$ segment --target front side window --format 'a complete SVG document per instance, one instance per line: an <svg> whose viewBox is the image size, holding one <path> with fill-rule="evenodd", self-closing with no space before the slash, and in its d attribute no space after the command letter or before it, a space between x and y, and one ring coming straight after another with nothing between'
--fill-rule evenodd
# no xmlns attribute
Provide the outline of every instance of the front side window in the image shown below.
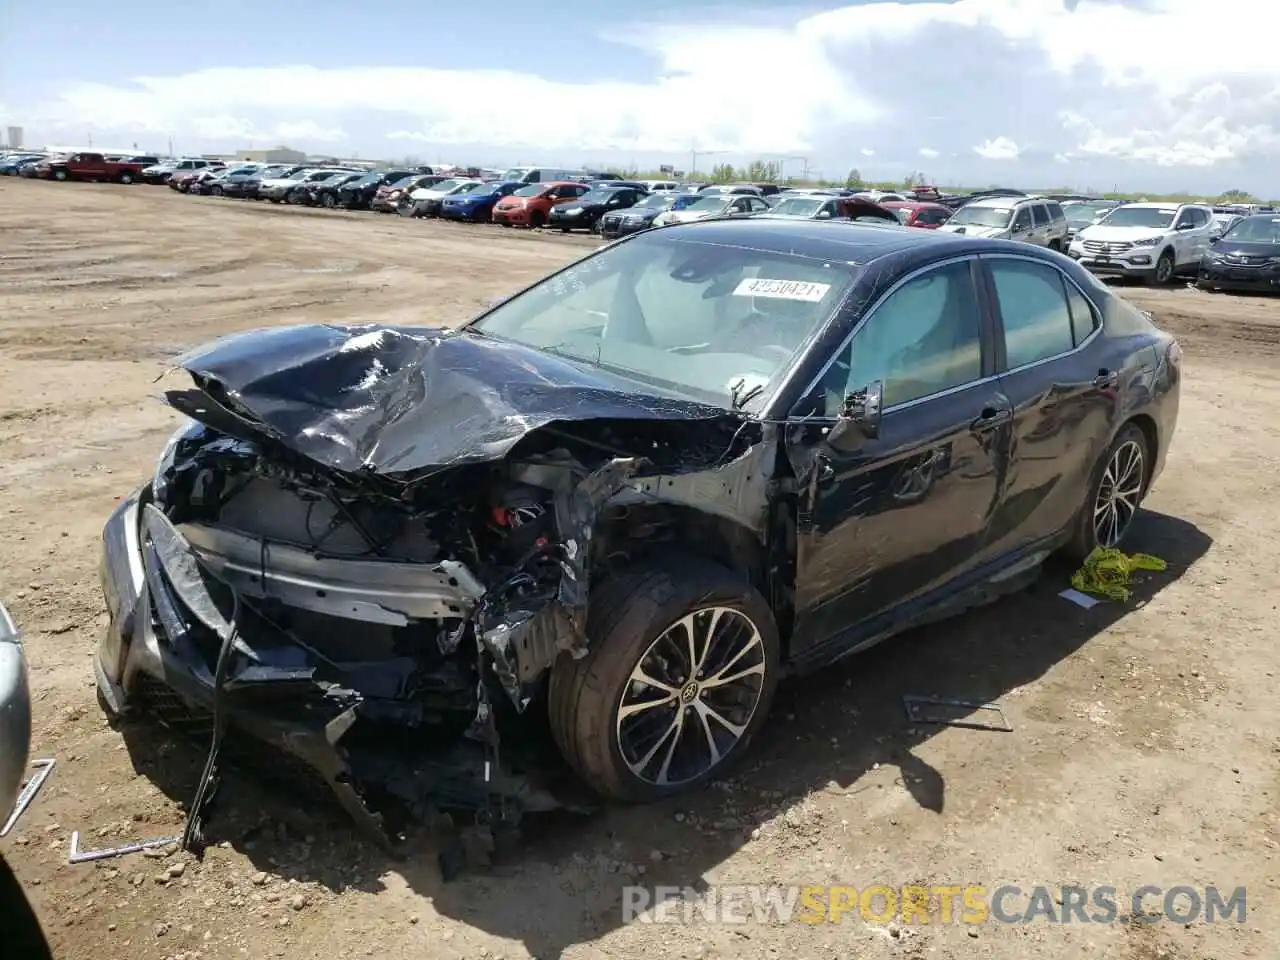
<svg viewBox="0 0 1280 960"><path fill-rule="evenodd" d="M858 268L847 263L705 243L661 232L639 237L591 256L495 308L464 329L530 346L588 366L600 366L681 396L724 405L735 395L761 397L790 365L803 344L829 320L853 281Z"/></svg>
<svg viewBox="0 0 1280 960"><path fill-rule="evenodd" d="M903 284L874 309L828 369L820 385L822 413L828 417L839 416L846 396L878 380L883 384L883 402L886 407L916 400L981 379L982 363L980 313L968 260L936 268Z"/></svg>
<svg viewBox="0 0 1280 960"><path fill-rule="evenodd" d="M1013 369L1069 351L1074 348L1073 323L1063 278L1057 270L1047 265L1016 260L993 260L990 265L1004 327L1007 367Z"/></svg>

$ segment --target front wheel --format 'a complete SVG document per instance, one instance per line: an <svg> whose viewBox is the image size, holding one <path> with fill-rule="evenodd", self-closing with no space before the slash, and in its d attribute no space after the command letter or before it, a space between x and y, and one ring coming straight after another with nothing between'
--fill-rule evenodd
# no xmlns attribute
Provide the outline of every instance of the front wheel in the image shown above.
<svg viewBox="0 0 1280 960"><path fill-rule="evenodd" d="M57 170L54 174L54 178L59 181L66 181L68 178L68 172L65 170Z"/></svg>
<svg viewBox="0 0 1280 960"><path fill-rule="evenodd" d="M128 171L120 172L119 181L122 185L129 185L133 183L134 179L132 174Z"/></svg>
<svg viewBox="0 0 1280 960"><path fill-rule="evenodd" d="M224 196L224 192L222 187L216 185L210 189L210 194L215 197L220 197Z"/></svg>
<svg viewBox="0 0 1280 960"><path fill-rule="evenodd" d="M1172 281L1175 270L1175 260L1172 252L1167 250L1159 256L1154 270L1150 278L1150 285L1155 286L1163 286L1168 284Z"/></svg>
<svg viewBox="0 0 1280 960"><path fill-rule="evenodd" d="M772 614L763 597L737 574L710 561L677 557L674 562L638 566L603 582L591 597L587 631L592 646L581 661L562 656L552 669L548 706L551 730L562 755L590 787L604 797L634 801L652 800L689 790L717 777L744 752L768 714L780 670L780 643Z"/></svg>
<svg viewBox="0 0 1280 960"><path fill-rule="evenodd" d="M1124 426L1093 471L1089 488L1067 551L1073 559L1084 560L1096 547L1118 548L1128 534L1146 492L1146 484L1151 472L1151 455L1147 437L1137 425L1130 423Z"/></svg>
<svg viewBox="0 0 1280 960"><path fill-rule="evenodd" d="M327 193L323 195L323 206L330 209L336 208L338 204L336 198L331 194Z"/></svg>

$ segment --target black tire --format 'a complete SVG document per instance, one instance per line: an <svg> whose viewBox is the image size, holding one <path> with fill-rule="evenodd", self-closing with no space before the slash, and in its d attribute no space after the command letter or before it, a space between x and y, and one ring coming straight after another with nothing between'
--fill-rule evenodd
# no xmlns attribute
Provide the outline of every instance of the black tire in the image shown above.
<svg viewBox="0 0 1280 960"><path fill-rule="evenodd" d="M546 221L546 216L539 211L534 211L530 216L530 227L535 229L543 227Z"/></svg>
<svg viewBox="0 0 1280 960"><path fill-rule="evenodd" d="M560 231L564 234L568 234L570 231L570 227L566 226L561 226Z"/></svg>
<svg viewBox="0 0 1280 960"><path fill-rule="evenodd" d="M211 196L218 197L222 197L224 194L223 188L215 184L209 191Z"/></svg>
<svg viewBox="0 0 1280 960"><path fill-rule="evenodd" d="M55 171L53 175L54 179L60 181L68 181L68 171L59 169Z"/></svg>
<svg viewBox="0 0 1280 960"><path fill-rule="evenodd" d="M603 797L632 802L653 800L690 790L723 774L744 751L768 715L780 668L780 643L770 608L762 596L736 573L710 561L679 556L651 564L641 564L600 584L591 597L586 634L594 640L586 656L577 661L564 654L552 668L548 697L549 726L562 755L588 786ZM618 715L634 669L662 634L689 613L712 606L726 608L745 616L756 629L764 672L752 712L740 737L706 771L673 784L658 784L634 774L623 755L618 734ZM669 700L673 710L693 711L692 700L702 700L697 691L687 700L682 692Z"/></svg>
<svg viewBox="0 0 1280 960"><path fill-rule="evenodd" d="M1117 547L1122 544L1132 528L1132 521L1141 507L1141 501L1145 498L1153 464L1151 451L1146 435L1136 424L1129 422L1121 429L1103 456L1094 467L1085 500L1074 524L1071 539L1063 552L1073 560L1082 561L1099 545ZM1102 489L1107 468L1127 444L1135 444L1141 455L1141 475L1137 503L1116 540L1111 543L1101 543L1095 523L1095 514L1102 495Z"/></svg>
<svg viewBox="0 0 1280 960"><path fill-rule="evenodd" d="M1048 243L1048 249L1060 253L1062 252L1062 245L1060 241L1055 238Z"/></svg>
<svg viewBox="0 0 1280 960"><path fill-rule="evenodd" d="M331 209L336 208L338 205L336 198L331 194L327 193L323 195L322 204L325 207Z"/></svg>
<svg viewBox="0 0 1280 960"><path fill-rule="evenodd" d="M122 171L119 176L119 182L124 185L129 185L133 183L134 179L132 173L128 171Z"/></svg>
<svg viewBox="0 0 1280 960"><path fill-rule="evenodd" d="M1206 279L1198 278L1195 283L1195 286L1200 290L1213 293L1217 292L1217 288L1210 282Z"/></svg>
<svg viewBox="0 0 1280 960"><path fill-rule="evenodd" d="M414 205L410 203L399 203L396 208L396 212L400 217L411 218L413 215L414 209Z"/></svg>
<svg viewBox="0 0 1280 960"><path fill-rule="evenodd" d="M1167 285L1173 281L1175 274L1175 260L1172 251L1166 250L1160 254L1153 272L1149 278L1149 285L1154 287Z"/></svg>

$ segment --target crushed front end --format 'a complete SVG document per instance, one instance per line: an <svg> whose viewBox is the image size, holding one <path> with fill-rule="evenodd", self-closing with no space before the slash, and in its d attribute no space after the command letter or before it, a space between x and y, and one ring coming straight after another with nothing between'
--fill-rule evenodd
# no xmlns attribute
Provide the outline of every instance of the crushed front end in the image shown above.
<svg viewBox="0 0 1280 960"><path fill-rule="evenodd" d="M396 473L363 454L364 469L352 469L342 454L360 443L336 444L330 403L317 406L330 421L324 429L300 416L300 402L265 403L252 389L276 372L237 377L235 347L216 349L193 374L197 389L166 394L170 405L191 417L166 446L152 480L119 504L104 528L101 578L110 620L94 659L97 685L111 713L142 712L203 736L224 726L270 766L304 774L323 785L366 832L393 851L408 825L447 813L490 828L514 827L524 813L575 804L573 785L543 750L538 704L554 659L586 652L585 622L594 524L607 504L641 477L667 472L643 454L696 469L725 452L742 419L709 414L675 429L657 404L638 422L604 419L548 426L551 416L501 414L472 424L469 449L444 448L450 418L440 412L437 437L416 427L402 449L385 442L378 452L403 465L414 450L422 462ZM318 390L314 364L367 348L376 362L354 364L346 381L369 383L360 370L378 369L382 387L398 391L388 360L399 338L416 339L414 360L402 362L403 377L422 380L434 351L476 349L453 338L384 333L362 344L352 331L303 327L310 335L300 352L311 358L293 369L309 395ZM394 437L408 406L363 427L369 436ZM443 362L505 376L501 365L462 355ZM375 389L350 401L360 411L382 404ZM311 350L319 337L332 352Z"/></svg>

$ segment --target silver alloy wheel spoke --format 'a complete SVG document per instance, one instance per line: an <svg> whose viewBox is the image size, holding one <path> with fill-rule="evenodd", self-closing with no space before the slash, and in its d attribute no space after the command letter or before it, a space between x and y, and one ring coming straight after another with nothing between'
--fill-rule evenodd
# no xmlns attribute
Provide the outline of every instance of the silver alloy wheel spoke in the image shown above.
<svg viewBox="0 0 1280 960"><path fill-rule="evenodd" d="M619 752L635 777L655 785L676 785L694 780L720 764L744 734L758 706L765 682L766 666L764 643L757 626L740 610L719 606L696 609L675 622L658 636L639 659L624 688L617 712L616 733Z"/></svg>
<svg viewBox="0 0 1280 960"><path fill-rule="evenodd" d="M1097 543L1104 547L1113 547L1119 542L1136 513L1139 505L1144 477L1143 452L1135 441L1130 440L1121 445L1113 454L1103 473L1094 507L1094 530Z"/></svg>

